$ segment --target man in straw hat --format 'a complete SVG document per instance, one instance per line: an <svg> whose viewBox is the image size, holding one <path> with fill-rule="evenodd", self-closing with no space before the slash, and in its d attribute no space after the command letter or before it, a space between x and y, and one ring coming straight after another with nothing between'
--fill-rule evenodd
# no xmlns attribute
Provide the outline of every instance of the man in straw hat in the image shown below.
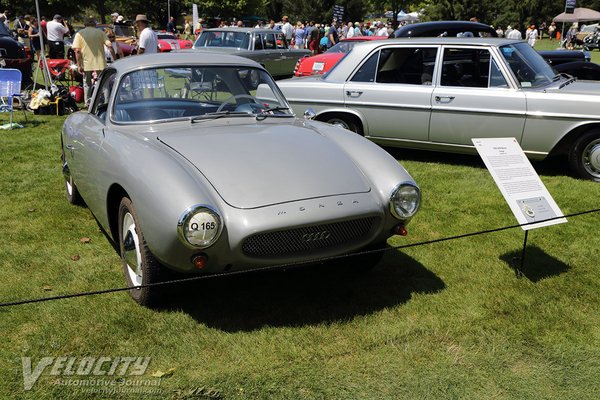
<svg viewBox="0 0 600 400"><path fill-rule="evenodd" d="M158 39L156 33L150 28L148 20L145 14L138 14L135 20L135 24L138 30L139 34L138 48L137 55L145 54L158 53Z"/></svg>

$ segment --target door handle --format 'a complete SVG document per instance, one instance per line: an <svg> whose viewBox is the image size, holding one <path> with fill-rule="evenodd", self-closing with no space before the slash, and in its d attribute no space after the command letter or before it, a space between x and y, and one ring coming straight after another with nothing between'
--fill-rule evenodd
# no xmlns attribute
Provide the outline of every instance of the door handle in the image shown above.
<svg viewBox="0 0 600 400"><path fill-rule="evenodd" d="M439 102L443 100L451 101L455 99L455 96L435 96L435 101Z"/></svg>
<svg viewBox="0 0 600 400"><path fill-rule="evenodd" d="M350 97L359 97L364 92L360 91L352 91L348 90L347 92L346 90L346 95Z"/></svg>
<svg viewBox="0 0 600 400"><path fill-rule="evenodd" d="M77 148L74 145L68 144L67 143L66 148L69 150L74 150Z"/></svg>

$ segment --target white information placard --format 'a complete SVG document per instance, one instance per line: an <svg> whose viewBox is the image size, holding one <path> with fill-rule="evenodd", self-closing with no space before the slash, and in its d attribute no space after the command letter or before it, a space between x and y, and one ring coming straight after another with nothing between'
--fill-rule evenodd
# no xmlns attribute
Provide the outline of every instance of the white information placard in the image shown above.
<svg viewBox="0 0 600 400"><path fill-rule="evenodd" d="M475 138L471 140L478 152L517 220L520 225L560 217L564 215L544 185L515 138ZM567 218L558 218L553 220L530 225L522 226L522 230L527 230L567 222Z"/></svg>

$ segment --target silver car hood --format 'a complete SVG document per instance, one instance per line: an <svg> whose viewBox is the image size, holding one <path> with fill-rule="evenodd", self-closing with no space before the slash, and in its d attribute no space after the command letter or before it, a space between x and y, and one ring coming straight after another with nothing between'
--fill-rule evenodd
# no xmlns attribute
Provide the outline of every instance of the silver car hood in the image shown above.
<svg viewBox="0 0 600 400"><path fill-rule="evenodd" d="M350 157L333 142L315 131L300 124L242 123L237 125L232 121L231 125L194 126L186 130L160 135L159 140L176 151L194 165L207 179L227 204L237 208L248 209L313 198L370 191L370 183Z"/></svg>
<svg viewBox="0 0 600 400"><path fill-rule="evenodd" d="M564 94L588 95L590 94L596 96L600 93L600 83L596 81L575 81L561 88L559 85L553 86L544 90L546 93L553 92Z"/></svg>

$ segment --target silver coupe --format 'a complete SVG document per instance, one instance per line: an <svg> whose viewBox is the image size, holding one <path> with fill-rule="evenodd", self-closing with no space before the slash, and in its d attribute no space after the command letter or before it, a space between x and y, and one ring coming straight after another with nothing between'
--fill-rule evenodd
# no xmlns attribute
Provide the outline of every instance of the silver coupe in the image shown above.
<svg viewBox="0 0 600 400"><path fill-rule="evenodd" d="M553 154L567 154L572 171L579 177L600 181L600 82L581 82L567 75L557 74L527 42L493 38L464 38L421 38L397 39L357 44L328 74L318 77L295 78L277 82L295 111L311 107L317 111L316 119L344 127L384 145L440 151L476 153L470 139L477 137L516 137L529 158L542 159Z"/></svg>
<svg viewBox="0 0 600 400"><path fill-rule="evenodd" d="M389 236L406 234L406 225L419 209L421 197L417 184L396 160L375 144L344 129L312 120L296 118L270 75L256 62L237 56L213 55L210 60L202 61L194 53L173 53L130 57L113 63L101 75L88 110L69 115L62 129L62 155L67 199L72 203L84 202L119 250L130 294L139 303L151 306L160 300L159 287L139 287L163 280L169 270L192 274L247 270L340 255L375 246L383 247ZM348 259L348 266L366 267L377 262L382 253L368 253L362 257Z"/></svg>

